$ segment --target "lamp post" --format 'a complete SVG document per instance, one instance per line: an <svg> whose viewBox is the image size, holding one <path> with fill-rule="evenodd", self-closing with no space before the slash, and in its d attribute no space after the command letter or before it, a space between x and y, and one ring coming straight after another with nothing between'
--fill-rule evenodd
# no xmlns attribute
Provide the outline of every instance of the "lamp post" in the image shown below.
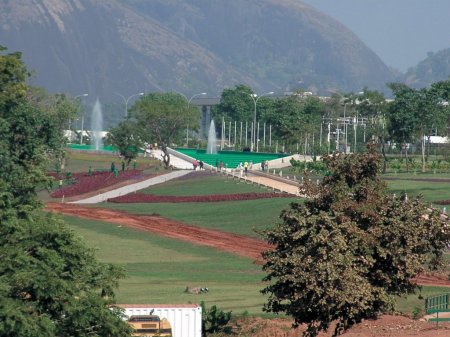
<svg viewBox="0 0 450 337"><path fill-rule="evenodd" d="M177 93L184 97L187 102L187 109L189 109L192 99L198 96L205 95L207 95L207 93L205 92L192 95L188 100L187 96L182 93L178 92ZM188 126L187 124L186 133L186 147L188 147Z"/></svg>
<svg viewBox="0 0 450 337"><path fill-rule="evenodd" d="M80 146L83 142L84 122L84 110L81 117L81 125L80 142ZM88 93L83 93L85 94L78 95L73 98L76 99L83 97L87 97L88 95Z"/></svg>
<svg viewBox="0 0 450 337"><path fill-rule="evenodd" d="M266 92L268 93L264 93L258 96L257 94L250 94L250 96L252 99L254 103L254 114L253 131L251 147L251 151L253 152L257 141L256 129L257 109L257 103L260 98L266 95L271 95L275 93L273 92Z"/></svg>
<svg viewBox="0 0 450 337"><path fill-rule="evenodd" d="M125 118L129 117L128 116L128 103L130 99L136 96L143 96L144 94L143 92L139 92L141 93L134 94L126 98L122 95L119 93L114 93L119 96L124 100L125 104Z"/></svg>

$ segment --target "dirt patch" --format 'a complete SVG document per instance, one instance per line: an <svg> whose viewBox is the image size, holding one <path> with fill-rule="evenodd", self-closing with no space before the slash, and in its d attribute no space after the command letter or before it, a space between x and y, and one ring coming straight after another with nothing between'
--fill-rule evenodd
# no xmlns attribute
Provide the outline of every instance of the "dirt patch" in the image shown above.
<svg viewBox="0 0 450 337"><path fill-rule="evenodd" d="M437 275L423 274L418 276L413 279L417 284L422 285L437 286L446 287L450 287L450 281L448 277L443 275Z"/></svg>
<svg viewBox="0 0 450 337"><path fill-rule="evenodd" d="M272 248L269 244L261 240L239 235L187 225L176 221L171 220L158 216L140 216L114 210L94 208L73 204L49 203L46 206L46 210L79 217L87 219L103 221L122 225L139 230L154 233L163 236L189 242L197 245L201 245L236 254L237 255L254 259L258 262L262 261L261 252Z"/></svg>
<svg viewBox="0 0 450 337"><path fill-rule="evenodd" d="M434 324L419 320L413 320L407 317L402 316L384 315L376 320L366 320L356 325L342 335L345 337L434 337L450 337L450 323L440 323L438 330ZM296 329L292 329L292 320L286 319L272 319L254 318L253 317L237 321L237 326L234 330L239 333L238 336L261 337L296 337L301 336L302 332L306 330L306 326L301 326ZM329 331L320 333L317 337L331 337L334 331L334 325Z"/></svg>

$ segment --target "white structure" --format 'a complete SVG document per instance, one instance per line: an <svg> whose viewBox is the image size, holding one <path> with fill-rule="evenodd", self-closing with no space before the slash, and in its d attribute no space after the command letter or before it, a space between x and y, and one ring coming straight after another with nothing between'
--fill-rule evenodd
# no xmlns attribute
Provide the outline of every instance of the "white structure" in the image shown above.
<svg viewBox="0 0 450 337"><path fill-rule="evenodd" d="M424 141L425 143L438 144L445 144L449 142L449 141L448 137L434 136L424 136Z"/></svg>
<svg viewBox="0 0 450 337"><path fill-rule="evenodd" d="M196 304L176 305L171 305L131 304L121 304L117 306L124 308L126 317L144 315L150 315L150 314L159 316L161 319L166 318L171 324L173 337L202 337L202 310L200 306Z"/></svg>

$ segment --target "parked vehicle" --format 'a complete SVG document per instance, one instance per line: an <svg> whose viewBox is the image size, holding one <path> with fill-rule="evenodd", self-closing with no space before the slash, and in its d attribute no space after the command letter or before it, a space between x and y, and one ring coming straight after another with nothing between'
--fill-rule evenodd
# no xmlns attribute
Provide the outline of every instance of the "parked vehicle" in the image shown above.
<svg viewBox="0 0 450 337"><path fill-rule="evenodd" d="M160 319L160 317L156 315L140 315L129 317L128 322L134 328L133 336L140 336L151 337L155 336L162 337L172 337L172 330L171 326L169 322L166 318Z"/></svg>

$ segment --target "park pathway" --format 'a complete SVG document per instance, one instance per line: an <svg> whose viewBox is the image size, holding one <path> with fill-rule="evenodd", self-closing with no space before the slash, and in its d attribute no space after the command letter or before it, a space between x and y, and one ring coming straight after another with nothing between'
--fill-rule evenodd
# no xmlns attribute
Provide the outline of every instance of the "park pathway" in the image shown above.
<svg viewBox="0 0 450 337"><path fill-rule="evenodd" d="M193 171L185 170L180 170L176 171L173 171L169 173L150 178L139 182L128 185L112 190L94 196L79 200L70 202L68 203L77 204L92 204L104 202L109 198L113 198L132 193L150 186L166 182L166 181L180 177L190 173Z"/></svg>

